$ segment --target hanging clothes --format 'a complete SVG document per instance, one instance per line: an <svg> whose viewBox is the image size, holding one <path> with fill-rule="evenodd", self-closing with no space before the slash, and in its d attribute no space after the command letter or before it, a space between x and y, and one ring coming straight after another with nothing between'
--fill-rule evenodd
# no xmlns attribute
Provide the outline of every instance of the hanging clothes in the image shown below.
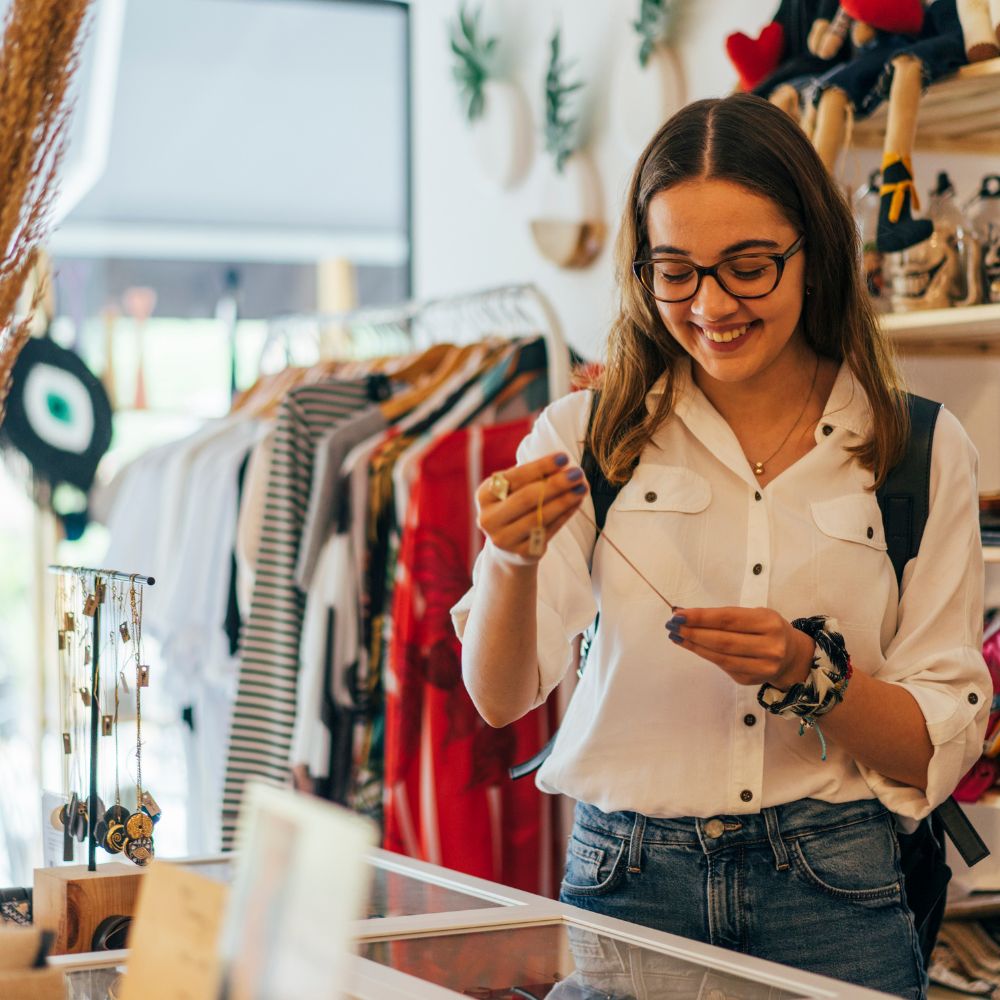
<svg viewBox="0 0 1000 1000"><path fill-rule="evenodd" d="M538 708L511 726L493 730L481 719L462 682L461 647L451 625L449 609L466 591L483 538L476 524L475 489L484 478L516 463L516 447L531 429L531 418L504 424L456 431L438 440L423 454L411 492L400 548L392 606L392 626L385 682L385 801L384 848L528 891L550 896L556 893L557 799L541 793L531 782L512 783L506 770L547 742L556 727L553 703Z"/></svg>
<svg viewBox="0 0 1000 1000"><path fill-rule="evenodd" d="M290 749L295 717L300 638L304 599L294 580L299 539L309 494L315 444L331 427L354 416L372 404L370 385L366 379L352 382L334 380L293 389L279 404L252 600L244 626L238 688L232 716L222 807L222 846L228 850L233 844L240 805L247 782L254 779L281 786L287 781Z"/></svg>

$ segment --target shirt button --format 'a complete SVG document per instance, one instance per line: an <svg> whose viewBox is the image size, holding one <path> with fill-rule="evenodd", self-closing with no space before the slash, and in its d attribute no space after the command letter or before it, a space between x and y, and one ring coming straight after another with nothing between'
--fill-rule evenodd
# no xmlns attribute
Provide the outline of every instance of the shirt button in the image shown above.
<svg viewBox="0 0 1000 1000"><path fill-rule="evenodd" d="M750 727L756 724L756 717L752 714L748 714L744 716L744 722L746 726Z"/></svg>
<svg viewBox="0 0 1000 1000"><path fill-rule="evenodd" d="M866 534L868 539L872 539L874 536L874 529L870 525L867 529Z"/></svg>
<svg viewBox="0 0 1000 1000"><path fill-rule="evenodd" d="M822 432L825 436L829 436L833 431L833 427L827 423L822 426Z"/></svg>
<svg viewBox="0 0 1000 1000"><path fill-rule="evenodd" d="M717 838L723 834L725 829L722 821L716 818L713 818L705 823L704 828L704 832L706 836L712 839Z"/></svg>
<svg viewBox="0 0 1000 1000"><path fill-rule="evenodd" d="M657 500L657 495L654 491L650 491L645 494L645 500L651 504Z"/></svg>
<svg viewBox="0 0 1000 1000"><path fill-rule="evenodd" d="M762 500L762 496L760 492L759 491L755 491L754 497L756 502L757 500L758 502Z"/></svg>
<svg viewBox="0 0 1000 1000"><path fill-rule="evenodd" d="M747 789L745 789L740 793L740 797L743 802L750 802L753 797L753 792Z"/></svg>
<svg viewBox="0 0 1000 1000"><path fill-rule="evenodd" d="M763 568L762 564L759 563L754 565L752 571L754 575L761 575Z"/></svg>
<svg viewBox="0 0 1000 1000"><path fill-rule="evenodd" d="M969 703L974 705L978 703L979 699L978 695L975 693L970 693L968 696Z"/></svg>

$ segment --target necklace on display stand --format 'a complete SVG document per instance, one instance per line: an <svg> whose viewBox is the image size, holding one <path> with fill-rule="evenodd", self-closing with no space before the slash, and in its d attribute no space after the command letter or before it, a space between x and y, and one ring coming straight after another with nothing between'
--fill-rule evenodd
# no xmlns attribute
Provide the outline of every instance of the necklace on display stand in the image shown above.
<svg viewBox="0 0 1000 1000"><path fill-rule="evenodd" d="M142 768L141 697L141 689L149 684L149 667L142 662L141 630L142 626L142 590L141 585L137 594L134 576L130 584L129 596L131 615L131 637L133 644L136 671L135 692L136 716L136 809L127 819L125 826L127 836L124 847L124 854L137 865L144 866L154 857L153 833L154 821L143 806Z"/></svg>
<svg viewBox="0 0 1000 1000"><path fill-rule="evenodd" d="M114 665L113 672L113 690L108 694L113 700L113 714L102 717L109 720L114 740L114 803L103 814L97 843L110 854L121 853L126 839L125 826L130 812L121 804L120 789L119 736L120 685L124 675L120 668L119 651L119 642L128 642L128 633L124 612L124 590L121 584L115 583L112 587L111 613L112 621L109 634Z"/></svg>

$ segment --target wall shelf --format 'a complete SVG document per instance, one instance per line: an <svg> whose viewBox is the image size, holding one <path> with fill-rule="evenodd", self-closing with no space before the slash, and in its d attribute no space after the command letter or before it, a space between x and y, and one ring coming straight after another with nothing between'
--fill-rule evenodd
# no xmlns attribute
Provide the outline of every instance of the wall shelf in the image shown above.
<svg viewBox="0 0 1000 1000"><path fill-rule="evenodd" d="M953 308L882 315L881 322L883 332L907 355L975 355L1000 353L1000 303L962 308Z"/></svg>
<svg viewBox="0 0 1000 1000"><path fill-rule="evenodd" d="M1000 57L962 67L954 75L934 83L922 97L918 114L915 150L998 154L1000 150ZM873 115L854 124L853 141L859 147L881 149L884 141L888 107L884 102Z"/></svg>

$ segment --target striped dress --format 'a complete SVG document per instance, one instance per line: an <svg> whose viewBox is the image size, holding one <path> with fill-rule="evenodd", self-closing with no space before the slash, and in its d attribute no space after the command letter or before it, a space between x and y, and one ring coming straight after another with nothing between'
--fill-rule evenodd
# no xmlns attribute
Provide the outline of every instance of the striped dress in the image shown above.
<svg viewBox="0 0 1000 1000"><path fill-rule="evenodd" d="M305 599L295 582L295 569L309 495L316 445L331 429L372 405L368 379L356 381L332 381L293 389L280 404L276 420L274 452L268 480L258 559L250 612L243 624L239 677L227 755L222 815L222 849L232 849L240 806L247 781L260 780L273 785L285 785L289 776L289 756L295 719L300 640Z"/></svg>

